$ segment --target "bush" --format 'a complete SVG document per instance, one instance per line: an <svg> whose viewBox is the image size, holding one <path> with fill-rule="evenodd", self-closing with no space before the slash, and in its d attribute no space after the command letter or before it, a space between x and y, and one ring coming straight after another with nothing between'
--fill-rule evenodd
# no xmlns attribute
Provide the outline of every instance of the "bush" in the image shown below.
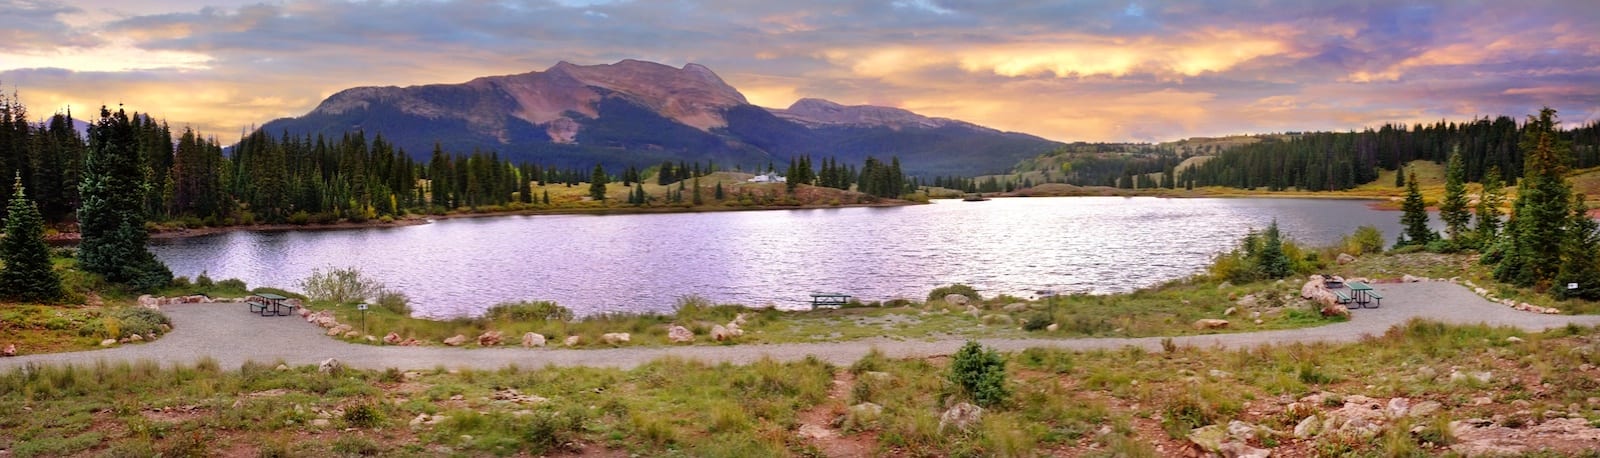
<svg viewBox="0 0 1600 458"><path fill-rule="evenodd" d="M983 300L980 294L975 289L968 285L962 284L953 284L948 286L937 288L931 291L928 296L928 301L943 300L946 295L953 294L957 294L965 296L974 302L980 302Z"/></svg>
<svg viewBox="0 0 1600 458"><path fill-rule="evenodd" d="M209 277L206 271L202 271L195 279L194 283L196 287L209 289L214 287L215 283L213 279Z"/></svg>
<svg viewBox="0 0 1600 458"><path fill-rule="evenodd" d="M375 407L368 404L359 404L346 409L343 417L344 421L352 427L363 428L374 428L382 425L383 421L383 414Z"/></svg>
<svg viewBox="0 0 1600 458"><path fill-rule="evenodd" d="M236 278L230 278L217 282L217 286L222 289L242 291L248 291L248 287L244 281Z"/></svg>
<svg viewBox="0 0 1600 458"><path fill-rule="evenodd" d="M409 308L409 297L402 292L391 290L383 290L378 294L377 301L377 306L393 313L404 316L409 316L411 311Z"/></svg>
<svg viewBox="0 0 1600 458"><path fill-rule="evenodd" d="M533 302L503 303L490 307L485 314L485 318L495 321L569 321L575 318L571 310L549 301L537 301Z"/></svg>
<svg viewBox="0 0 1600 458"><path fill-rule="evenodd" d="M365 277L357 267L341 268L335 268L324 271L320 269L314 269L309 277L300 284L309 298L316 300L324 300L339 303L358 302L377 295L384 288L380 282Z"/></svg>
<svg viewBox="0 0 1600 458"><path fill-rule="evenodd" d="M147 335L160 332L160 325L165 324L170 326L170 319L156 310L142 307L125 307L115 310L112 315L117 321L116 326L106 325L106 330L109 334L113 327L120 331L115 338L128 337L134 334Z"/></svg>
<svg viewBox="0 0 1600 458"><path fill-rule="evenodd" d="M1383 251L1384 244L1384 237L1380 230L1370 225L1365 225L1357 228L1352 234L1341 237L1339 247L1343 252L1358 256L1369 253L1379 253Z"/></svg>
<svg viewBox="0 0 1600 458"><path fill-rule="evenodd" d="M949 376L950 381L972 397L978 405L987 407L1003 403L1010 394L1006 386L1005 360L996 350L984 347L976 341L969 341L954 355Z"/></svg>
<svg viewBox="0 0 1600 458"><path fill-rule="evenodd" d="M1025 319L1024 330L1029 331L1037 331L1046 329L1051 323L1053 318L1049 313L1041 312L1037 312Z"/></svg>

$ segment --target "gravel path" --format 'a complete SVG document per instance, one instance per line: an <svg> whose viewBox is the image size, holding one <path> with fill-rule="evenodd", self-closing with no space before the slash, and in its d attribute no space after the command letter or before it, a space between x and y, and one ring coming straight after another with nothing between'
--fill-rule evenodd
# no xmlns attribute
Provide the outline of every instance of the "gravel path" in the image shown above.
<svg viewBox="0 0 1600 458"><path fill-rule="evenodd" d="M309 365L333 356L349 366L372 369L497 368L513 365L528 368L548 366L588 366L630 368L668 356L711 362L749 363L767 356L779 360L796 360L812 355L838 365L850 365L875 347L891 357L920 357L952 354L964 340L929 341L876 339L831 343L764 344L721 346L650 347L578 350L563 349L404 347L350 344L324 336L321 329L295 317L261 317L247 313L243 303L170 305L163 309L173 322L174 332L154 342L88 351L0 358L0 371L32 363L63 364L148 360L170 363L192 364L204 357L214 358L223 368L235 368L247 361L271 363L281 360L290 365ZM1237 348L1297 342L1353 342L1365 335L1380 335L1393 326L1416 317L1457 324L1488 323L1535 331L1572 324L1600 325L1600 316L1543 315L1518 311L1484 300L1461 286L1444 282L1375 285L1384 298L1382 308L1356 310L1348 322L1306 329L1173 337L1180 346ZM1071 349L1113 349L1131 345L1159 351L1161 337L1142 338L1016 339L985 339L984 344L1005 350L1019 350L1030 347L1053 347Z"/></svg>

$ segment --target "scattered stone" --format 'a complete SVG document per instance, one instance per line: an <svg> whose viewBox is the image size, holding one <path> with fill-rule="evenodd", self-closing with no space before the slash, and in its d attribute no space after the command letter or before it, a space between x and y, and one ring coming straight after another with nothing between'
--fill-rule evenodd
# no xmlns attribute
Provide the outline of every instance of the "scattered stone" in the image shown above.
<svg viewBox="0 0 1600 458"><path fill-rule="evenodd" d="M1227 432L1221 425L1208 425L1201 427L1192 429L1186 438L1196 447L1205 452L1210 453L1219 453L1223 442L1227 440Z"/></svg>
<svg viewBox="0 0 1600 458"><path fill-rule="evenodd" d="M968 305L965 313L975 318L980 316L982 314L981 310L974 306Z"/></svg>
<svg viewBox="0 0 1600 458"><path fill-rule="evenodd" d="M1193 328L1200 330L1219 329L1228 327L1230 323L1226 320L1216 319L1200 319L1193 323Z"/></svg>
<svg viewBox="0 0 1600 458"><path fill-rule="evenodd" d="M344 333L343 337L347 339L354 339L360 337L361 333L358 331L352 330Z"/></svg>
<svg viewBox="0 0 1600 458"><path fill-rule="evenodd" d="M611 345L617 345L630 342L631 337L629 333L606 333L601 336L602 341Z"/></svg>
<svg viewBox="0 0 1600 458"><path fill-rule="evenodd" d="M1518 337L1514 336L1511 336L1507 337L1506 342L1513 343L1520 343L1524 341L1524 340Z"/></svg>
<svg viewBox="0 0 1600 458"><path fill-rule="evenodd" d="M1457 442L1450 446L1450 451L1468 456L1493 455L1518 455L1540 450L1563 454L1576 454L1594 449L1596 443L1600 443L1600 428L1593 428L1586 419L1556 418L1528 428L1511 428L1493 425L1484 421L1465 420L1450 423L1451 431Z"/></svg>
<svg viewBox="0 0 1600 458"><path fill-rule="evenodd" d="M947 294L944 298L944 302L950 305L957 306L957 307L969 305L970 299L964 295L958 294Z"/></svg>
<svg viewBox="0 0 1600 458"><path fill-rule="evenodd" d="M1006 312L1012 313L1024 311L1028 309L1028 304L1019 302L1008 304L1001 309Z"/></svg>
<svg viewBox="0 0 1600 458"><path fill-rule="evenodd" d="M1345 265L1354 262L1356 259L1356 257L1347 253L1339 253L1336 258L1336 263L1339 265Z"/></svg>
<svg viewBox="0 0 1600 458"><path fill-rule="evenodd" d="M1046 331L1053 332L1058 331L1060 327L1059 324L1053 323L1046 327Z"/></svg>
<svg viewBox="0 0 1600 458"><path fill-rule="evenodd" d="M862 378L879 382L885 382L893 380L893 375L887 372L875 371L867 371L862 374Z"/></svg>
<svg viewBox="0 0 1600 458"><path fill-rule="evenodd" d="M7 357L11 357L15 356L19 353L15 344L8 344L2 349L0 349L0 356Z"/></svg>
<svg viewBox="0 0 1600 458"><path fill-rule="evenodd" d="M570 347L577 346L581 341L581 336L576 335L572 335L565 338L564 343L565 346Z"/></svg>
<svg viewBox="0 0 1600 458"><path fill-rule="evenodd" d="M1229 378L1233 375L1231 373L1217 369L1212 369L1208 371L1208 375L1213 378L1224 379ZM1230 428L1232 426L1230 423Z"/></svg>
<svg viewBox="0 0 1600 458"><path fill-rule="evenodd" d="M533 332L526 332L522 339L522 346L526 348L543 347L546 345L546 338L541 334Z"/></svg>
<svg viewBox="0 0 1600 458"><path fill-rule="evenodd" d="M1411 407L1407 415L1414 418L1430 418L1442 410L1442 404L1436 401L1425 401Z"/></svg>
<svg viewBox="0 0 1600 458"><path fill-rule="evenodd" d="M1237 312L1237 308L1235 307L1229 307L1223 312L1223 316L1231 316ZM1245 296L1249 298L1254 296Z"/></svg>
<svg viewBox="0 0 1600 458"><path fill-rule="evenodd" d="M1392 418L1406 417L1410 409L1409 400L1401 397L1397 397L1389 400L1386 407L1386 414Z"/></svg>
<svg viewBox="0 0 1600 458"><path fill-rule="evenodd" d="M675 343L686 343L693 342L694 338L694 335L692 331L685 327L677 325L669 326L667 335L670 342Z"/></svg>
<svg viewBox="0 0 1600 458"><path fill-rule="evenodd" d="M320 363L318 369L318 373L331 373L339 371L343 365L335 358L328 358Z"/></svg>
<svg viewBox="0 0 1600 458"><path fill-rule="evenodd" d="M1424 278L1413 276L1409 274L1404 274L1401 279L1401 282L1410 283L1421 282Z"/></svg>
<svg viewBox="0 0 1600 458"><path fill-rule="evenodd" d="M1348 318L1350 315L1349 309L1343 304L1334 303L1332 304L1324 304L1320 311L1323 317L1328 317L1339 316Z"/></svg>
<svg viewBox="0 0 1600 458"><path fill-rule="evenodd" d="M116 345L118 342L114 339L105 339L100 342L99 346L106 347Z"/></svg>
<svg viewBox="0 0 1600 458"><path fill-rule="evenodd" d="M311 426L319 428L325 428L331 426L331 420L322 418L318 418L311 421Z"/></svg>
<svg viewBox="0 0 1600 458"><path fill-rule="evenodd" d="M724 341L732 339L732 335L727 328L721 325L714 325L711 331L711 336L714 341Z"/></svg>
<svg viewBox="0 0 1600 458"><path fill-rule="evenodd" d="M1453 383L1462 382L1469 380L1475 380L1481 383L1488 383L1492 381L1492 373L1487 371L1466 373L1453 370L1449 377L1449 381Z"/></svg>
<svg viewBox="0 0 1600 458"><path fill-rule="evenodd" d="M395 332L390 332L384 336L382 340L385 344L392 345L399 345L403 341L401 337Z"/></svg>
<svg viewBox="0 0 1600 458"><path fill-rule="evenodd" d="M501 345L503 337L501 331L487 331L477 338L478 345L481 347L492 347Z"/></svg>
<svg viewBox="0 0 1600 458"><path fill-rule="evenodd" d="M145 340L144 337L138 334L133 334L128 337L128 339L132 342L140 342L144 340Z"/></svg>
<svg viewBox="0 0 1600 458"><path fill-rule="evenodd" d="M732 322L741 326L747 324L746 313L738 313L732 321Z"/></svg>
<svg viewBox="0 0 1600 458"><path fill-rule="evenodd" d="M1297 424L1293 432L1294 437L1298 439L1307 439L1316 436L1322 423L1315 415L1306 417Z"/></svg>
<svg viewBox="0 0 1600 458"><path fill-rule="evenodd" d="M461 346L467 342L467 339L464 335L458 334L454 336L449 338L448 338L443 341L444 344L450 346Z"/></svg>
<svg viewBox="0 0 1600 458"><path fill-rule="evenodd" d="M961 402L953 406L941 414L938 432L943 433L952 428L955 430L965 432L981 418L984 411L981 407L965 402Z"/></svg>
<svg viewBox="0 0 1600 458"><path fill-rule="evenodd" d="M1271 454L1269 450L1255 448L1241 442L1229 442L1221 444L1219 451L1223 457L1232 458L1268 458Z"/></svg>
<svg viewBox="0 0 1600 458"><path fill-rule="evenodd" d="M506 401L518 404L541 404L549 401L548 399L537 395L526 395L521 393L515 389L506 389L497 391L493 394L491 399L498 401Z"/></svg>
<svg viewBox="0 0 1600 458"><path fill-rule="evenodd" d="M277 371L288 371L291 369L285 364L280 364L274 369Z"/></svg>
<svg viewBox="0 0 1600 458"><path fill-rule="evenodd" d="M806 423L801 425L798 430L798 436L802 438L816 440L833 438L836 434L831 429L818 425Z"/></svg>

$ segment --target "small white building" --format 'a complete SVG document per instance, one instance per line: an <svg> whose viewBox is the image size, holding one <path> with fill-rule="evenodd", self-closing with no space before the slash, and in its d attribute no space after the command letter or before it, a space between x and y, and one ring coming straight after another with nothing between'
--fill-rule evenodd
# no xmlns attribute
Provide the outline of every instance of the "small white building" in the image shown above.
<svg viewBox="0 0 1600 458"><path fill-rule="evenodd" d="M774 172L769 172L764 174L759 174L747 180L748 182L755 183L786 183L786 177L779 175Z"/></svg>

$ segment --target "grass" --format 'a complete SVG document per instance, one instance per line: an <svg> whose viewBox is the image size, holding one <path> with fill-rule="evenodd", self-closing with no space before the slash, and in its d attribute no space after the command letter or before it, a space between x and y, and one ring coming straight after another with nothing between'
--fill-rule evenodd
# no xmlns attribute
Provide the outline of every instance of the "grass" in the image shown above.
<svg viewBox="0 0 1600 458"><path fill-rule="evenodd" d="M875 351L845 369L811 359L788 362L762 360L746 365L714 364L668 358L631 369L562 368L403 372L349 369L326 375L309 366L275 371L276 361L224 369L209 361L189 367L148 362L29 367L0 372L0 447L17 456L194 456L205 451L264 456L389 456L557 454L595 448L642 455L721 456L813 456L819 449L794 434L806 418L820 418L845 439L862 442L870 451L915 456L1029 456L1040 454L1159 456L1181 447L1189 428L1239 420L1281 431L1290 430L1301 417L1338 408L1340 399L1356 395L1440 402L1440 415L1407 423L1417 434L1384 433L1370 441L1272 439L1276 455L1334 451L1359 455L1440 454L1452 442L1447 419L1505 417L1536 425L1537 416L1518 417L1513 410L1565 412L1600 423L1600 407L1586 402L1600 387L1600 369L1578 367L1600 362L1594 343L1600 330L1576 326L1543 333L1414 321L1354 344L1294 344L1233 351L1182 347L1157 354L1134 349L1077 352L1037 348L1005 355L1011 399L988 409L979 423L966 432L939 432L939 414L958 394L946 377L947 359L893 359ZM1490 382L1452 383L1446 375L1450 368L1495 373ZM882 405L882 414L846 422L846 406L864 402ZM496 394L512 390L545 398L544 402L511 402ZM1321 392L1335 393L1327 403L1291 405L1298 397ZM263 434L294 436L293 445L260 440ZM410 421L420 415L438 422L411 427ZM1470 399L1488 396L1500 402L1480 406ZM832 390L836 380L854 380L846 390Z"/></svg>

